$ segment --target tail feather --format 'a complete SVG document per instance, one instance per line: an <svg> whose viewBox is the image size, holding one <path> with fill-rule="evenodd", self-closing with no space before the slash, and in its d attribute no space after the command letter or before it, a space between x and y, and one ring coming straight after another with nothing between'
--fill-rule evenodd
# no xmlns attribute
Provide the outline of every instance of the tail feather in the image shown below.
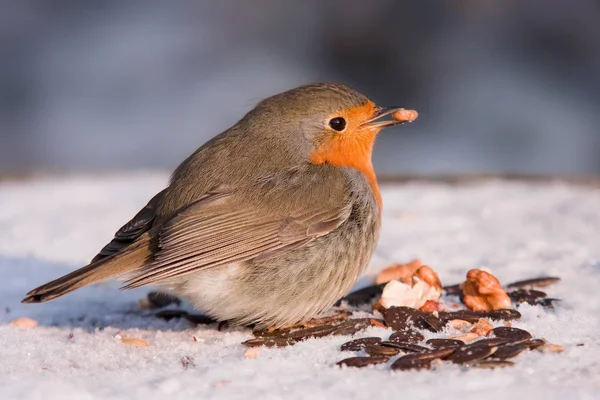
<svg viewBox="0 0 600 400"><path fill-rule="evenodd" d="M62 296L77 289L108 278L117 277L137 269L145 264L151 254L148 244L148 240L144 238L125 249L114 255L89 264L77 270L30 291L22 301L22 303L39 303L48 301Z"/></svg>

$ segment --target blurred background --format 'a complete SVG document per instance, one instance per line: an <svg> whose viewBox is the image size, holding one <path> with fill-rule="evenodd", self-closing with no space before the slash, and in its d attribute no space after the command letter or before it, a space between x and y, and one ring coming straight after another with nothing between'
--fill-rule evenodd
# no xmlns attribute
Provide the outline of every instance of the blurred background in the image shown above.
<svg viewBox="0 0 600 400"><path fill-rule="evenodd" d="M111 171L129 168L172 168L202 143L233 124L260 99L295 86L316 81L336 81L350 85L382 105L394 105L417 109L421 117L413 124L384 131L377 142L374 163L379 173L421 173L506 172L581 175L600 174L600 4L597 0L411 1L387 0L305 0L297 2L269 0L163 1L0 0L0 172L45 171Z"/></svg>

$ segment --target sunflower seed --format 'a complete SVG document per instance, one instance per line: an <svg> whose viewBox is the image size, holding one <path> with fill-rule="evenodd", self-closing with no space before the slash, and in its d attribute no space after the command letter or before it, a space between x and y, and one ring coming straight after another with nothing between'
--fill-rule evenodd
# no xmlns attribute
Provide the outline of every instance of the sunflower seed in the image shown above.
<svg viewBox="0 0 600 400"><path fill-rule="evenodd" d="M355 306L363 304L367 304L371 302L371 300L380 295L383 291L385 284L381 284L377 285L374 285L363 288L349 294L342 298L337 304L341 303L343 301L347 302L350 306Z"/></svg>
<svg viewBox="0 0 600 400"><path fill-rule="evenodd" d="M398 348L391 347L378 344L374 345L369 345L365 347L365 352L371 356L385 356L389 357L397 355L400 351Z"/></svg>
<svg viewBox="0 0 600 400"><path fill-rule="evenodd" d="M381 338L375 337L367 337L353 340L345 343L341 345L341 351L358 351L364 348L369 345L373 345L381 343Z"/></svg>
<svg viewBox="0 0 600 400"><path fill-rule="evenodd" d="M547 344L545 340L541 339L532 339L525 342L526 343L528 344L530 349L533 350L538 348L542 346Z"/></svg>
<svg viewBox="0 0 600 400"><path fill-rule="evenodd" d="M521 314L517 310L511 309L500 309L498 310L494 310L487 313L485 317L491 318L493 320L505 320L503 321L517 320L521 318Z"/></svg>
<svg viewBox="0 0 600 400"><path fill-rule="evenodd" d="M338 362L336 365L341 366L352 367L357 368L361 368L373 365L385 363L389 361L389 357L381 356L374 357L354 357L348 358Z"/></svg>
<svg viewBox="0 0 600 400"><path fill-rule="evenodd" d="M320 326L301 329L296 331L290 332L286 337L294 340L299 341L311 338L318 338L327 336L331 335L335 332L338 327L333 325L324 325Z"/></svg>
<svg viewBox="0 0 600 400"><path fill-rule="evenodd" d="M511 343L503 345L498 347L497 351L492 355L493 358L502 359L507 359L515 357L524 351L529 349L529 345L525 341L520 343Z"/></svg>
<svg viewBox="0 0 600 400"><path fill-rule="evenodd" d="M432 360L411 359L407 359L402 357L397 360L391 365L391 369L395 371L418 370L426 369L430 369L431 367Z"/></svg>
<svg viewBox="0 0 600 400"><path fill-rule="evenodd" d="M546 287L560 281L560 278L556 277L541 277L537 278L519 281L511 283L506 286L508 288L525 288L542 287Z"/></svg>
<svg viewBox="0 0 600 400"><path fill-rule="evenodd" d="M429 361L437 359L443 359L448 357L455 352L455 348L440 348L428 350L421 352L409 354L400 357L406 359L412 359L427 360Z"/></svg>
<svg viewBox="0 0 600 400"><path fill-rule="evenodd" d="M513 291L508 293L508 294L512 301L518 303L522 303L535 304L538 300L546 297L547 295L546 293L538 290L530 289L518 289Z"/></svg>
<svg viewBox="0 0 600 400"><path fill-rule="evenodd" d="M262 346L267 347L284 347L296 344L294 340L289 338L275 337L269 338L259 337L242 342L243 345L247 347L258 347Z"/></svg>
<svg viewBox="0 0 600 400"><path fill-rule="evenodd" d="M510 340L503 338L485 338L473 342L469 345L472 346L485 346L492 347L502 345L510 342L508 341Z"/></svg>
<svg viewBox="0 0 600 400"><path fill-rule="evenodd" d="M460 311L448 312L439 312L438 315L441 320L445 323L449 321L458 319L459 320L463 320L472 323L476 323L480 318L484 317L484 313L476 312L468 310L458 310Z"/></svg>
<svg viewBox="0 0 600 400"><path fill-rule="evenodd" d="M383 321L378 319L372 318L359 318L355 319L350 319L338 325L334 326L334 335L350 335L358 332L372 326L384 326Z"/></svg>
<svg viewBox="0 0 600 400"><path fill-rule="evenodd" d="M379 343L383 346L391 347L399 349L405 352L414 353L421 352L425 352L430 350L429 348L410 343L394 342L386 341Z"/></svg>
<svg viewBox="0 0 600 400"><path fill-rule="evenodd" d="M444 348L448 347L452 348L464 346L466 344L465 343L459 340L451 339L430 339L426 341L426 345L427 344L435 348Z"/></svg>
<svg viewBox="0 0 600 400"><path fill-rule="evenodd" d="M256 337L287 337L291 329L285 328L282 329L266 330L257 330L253 331L253 335Z"/></svg>
<svg viewBox="0 0 600 400"><path fill-rule="evenodd" d="M413 308L407 307L391 307L384 312L384 319L388 326L390 326L393 330L398 331L406 330L412 327L423 328L426 324L423 319L425 313Z"/></svg>
<svg viewBox="0 0 600 400"><path fill-rule="evenodd" d="M497 347L480 346L476 346L468 345L455 349L455 352L448 357L448 360L458 364L472 364L478 361L486 358L493 354L497 349Z"/></svg>
<svg viewBox="0 0 600 400"><path fill-rule="evenodd" d="M416 343L420 342L424 340L424 336L420 333L414 330L409 329L403 330L392 333L388 339L390 342L405 343Z"/></svg>
<svg viewBox="0 0 600 400"><path fill-rule="evenodd" d="M429 314L423 317L423 321L425 321L426 325L426 329L430 330L430 331L438 333L444 330L445 324L441 319L432 314Z"/></svg>
<svg viewBox="0 0 600 400"><path fill-rule="evenodd" d="M491 331L496 337L501 338L507 339L511 342L515 342L520 341L531 339L532 335L528 332L524 330L518 328L508 327L497 327Z"/></svg>

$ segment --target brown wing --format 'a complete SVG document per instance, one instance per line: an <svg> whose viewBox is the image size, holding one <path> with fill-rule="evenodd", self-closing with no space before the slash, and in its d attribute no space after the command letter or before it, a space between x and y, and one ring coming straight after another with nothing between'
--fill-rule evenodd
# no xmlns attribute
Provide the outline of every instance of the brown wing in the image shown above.
<svg viewBox="0 0 600 400"><path fill-rule="evenodd" d="M166 223L159 237L159 249L155 254L154 261L138 275L127 282L126 288L132 288L157 281L187 274L201 269L254 259L264 259L291 248L305 245L313 239L326 234L335 229L349 217L352 205L345 190L337 184L337 188L321 188L322 193L316 193L314 189L298 188L287 193L286 201L282 195L284 191L271 188L259 196L249 196L242 192L232 193L227 195L210 197L197 202L186 208ZM319 194L327 196L319 202Z"/></svg>
<svg viewBox="0 0 600 400"><path fill-rule="evenodd" d="M131 244L143 234L151 229L156 217L156 206L162 199L166 190L165 189L153 197L143 209L138 212L133 218L117 231L113 239L92 259L91 264L115 254Z"/></svg>

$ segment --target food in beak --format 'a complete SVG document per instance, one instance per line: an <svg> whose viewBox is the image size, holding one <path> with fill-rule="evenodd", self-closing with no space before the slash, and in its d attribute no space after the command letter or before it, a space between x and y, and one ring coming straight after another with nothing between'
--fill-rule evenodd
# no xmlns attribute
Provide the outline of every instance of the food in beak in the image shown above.
<svg viewBox="0 0 600 400"><path fill-rule="evenodd" d="M394 111L391 115L391 116L395 121L402 122L412 122L418 118L418 114L417 111L413 110L408 110L401 108Z"/></svg>

